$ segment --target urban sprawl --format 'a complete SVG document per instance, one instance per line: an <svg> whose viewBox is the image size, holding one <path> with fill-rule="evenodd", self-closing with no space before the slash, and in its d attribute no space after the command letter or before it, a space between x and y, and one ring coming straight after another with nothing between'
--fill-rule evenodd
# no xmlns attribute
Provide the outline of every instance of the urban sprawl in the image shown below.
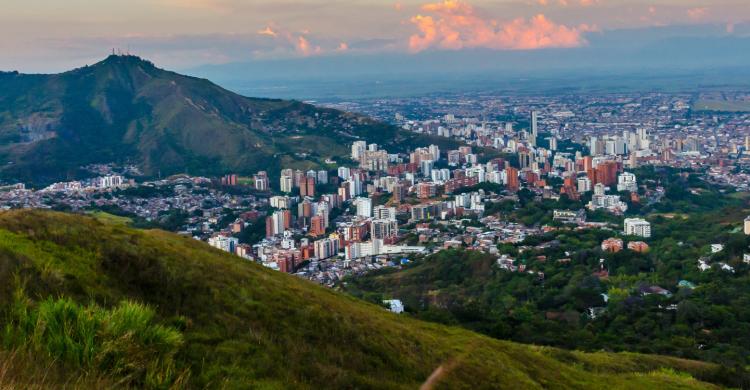
<svg viewBox="0 0 750 390"><path fill-rule="evenodd" d="M748 191L750 154L750 115L738 113L703 113L694 111L694 101L717 98L711 95L623 94L596 96L514 97L483 95L385 100L367 103L335 103L334 107L360 111L389 121L407 131L454 142L455 147L440 147L441 142L399 153L380 145L356 139L351 145L350 163L313 170L283 169L279 172L259 172L249 177L229 173L220 179L179 175L157 180L143 180L136 167L105 165L86 167L91 173L91 179L57 183L36 190L17 183L1 187L0 204L3 208L42 208L92 212L100 210L133 217L146 223L158 223L245 259L333 287L345 277L385 267L398 267L414 258L446 249L462 247L497 255L499 268L512 272L529 272L499 249L499 244L519 244L529 237L560 229L610 229L614 236L600 244L604 251L647 251L652 225L644 219L626 216L629 205L659 203L665 191L658 182L641 182L634 172L639 167L650 166L689 169L702 174L705 181ZM485 211L505 205L517 205L523 200L587 200L585 209L553 209L552 224L522 224ZM621 225L590 217L602 213L626 217ZM713 267L704 259L695 264L703 270ZM396 301L390 302L392 310L402 310ZM750 233L750 221L746 221L745 233Z"/></svg>

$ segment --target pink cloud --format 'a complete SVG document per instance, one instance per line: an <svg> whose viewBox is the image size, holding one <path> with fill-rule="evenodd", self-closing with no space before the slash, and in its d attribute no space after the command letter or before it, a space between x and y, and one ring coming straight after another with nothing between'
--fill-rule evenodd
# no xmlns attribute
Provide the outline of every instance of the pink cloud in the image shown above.
<svg viewBox="0 0 750 390"><path fill-rule="evenodd" d="M467 48L487 48L500 50L507 49L525 50L547 48L576 47L586 44L583 33L596 30L593 26L583 25L571 27L554 23L541 13L529 19L518 18L509 22L501 22L483 17L469 4L460 0L444 0L443 2L424 4L421 9L430 15L416 15L410 20L420 32L409 37L409 49L414 53L433 47L452 50Z"/></svg>
<svg viewBox="0 0 750 390"><path fill-rule="evenodd" d="M702 19L706 16L708 12L708 8L704 7L697 7L695 8L691 8L686 11L689 18L693 20L698 20Z"/></svg>
<svg viewBox="0 0 750 390"><path fill-rule="evenodd" d="M310 34L307 30L295 33L274 27L274 23L271 23L261 30L257 31L258 36L259 35L265 36L271 39L279 40L283 45L287 47L291 46L299 54L303 56L308 56L320 54L323 52L322 48L319 46L311 44L310 40L306 36Z"/></svg>
<svg viewBox="0 0 750 390"><path fill-rule="evenodd" d="M576 5L583 7L587 7L596 5L600 4L601 0L537 0L537 4L544 6L559 5L557 6L565 7L569 6Z"/></svg>
<svg viewBox="0 0 750 390"><path fill-rule="evenodd" d="M263 35L275 37L279 34L273 30L271 26L267 26L266 28L257 32L259 35Z"/></svg>

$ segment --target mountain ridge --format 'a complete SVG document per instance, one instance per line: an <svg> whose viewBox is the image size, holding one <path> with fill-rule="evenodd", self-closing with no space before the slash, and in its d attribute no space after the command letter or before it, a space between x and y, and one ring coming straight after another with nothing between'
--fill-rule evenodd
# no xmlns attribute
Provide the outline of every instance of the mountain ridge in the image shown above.
<svg viewBox="0 0 750 390"><path fill-rule="evenodd" d="M135 56L111 55L99 63L52 75L27 75L15 72L0 74L0 162L0 177L25 181L47 181L76 176L79 166L96 163L136 164L149 176L175 173L218 174L232 172L248 174L260 170L278 170L281 166L298 167L322 166L325 160L348 154L348 144L353 140L362 139L383 144L397 144L410 137L395 127L358 115L314 106L297 101L243 97L206 80L157 68L154 64Z"/></svg>

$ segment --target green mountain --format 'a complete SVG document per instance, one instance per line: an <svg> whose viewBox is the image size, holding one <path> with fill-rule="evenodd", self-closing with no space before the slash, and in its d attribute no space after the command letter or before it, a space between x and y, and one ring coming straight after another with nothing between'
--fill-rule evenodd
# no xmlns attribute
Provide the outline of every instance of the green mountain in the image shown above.
<svg viewBox="0 0 750 390"><path fill-rule="evenodd" d="M4 178L41 182L74 176L80 166L92 163L135 163L148 175L188 172L193 174L252 173L262 169L276 170L281 167L307 167L321 164L326 158L349 155L348 145L357 138L384 144L399 145L414 141L415 136L400 132L397 128L357 115L292 101L247 98L228 91L206 80L181 75L157 68L151 63L134 56L113 56L97 64L55 75L27 75L14 72L0 74L0 176Z"/></svg>
<svg viewBox="0 0 750 390"><path fill-rule="evenodd" d="M231 256L195 240L160 231L138 231L116 222L66 214L37 211L16 211L0 213L0 388L120 387L155 388L416 388L425 383L425 389L500 388L716 388L725 374L718 365L650 355L573 352L496 340L458 328L423 322L386 312L383 308Z"/></svg>

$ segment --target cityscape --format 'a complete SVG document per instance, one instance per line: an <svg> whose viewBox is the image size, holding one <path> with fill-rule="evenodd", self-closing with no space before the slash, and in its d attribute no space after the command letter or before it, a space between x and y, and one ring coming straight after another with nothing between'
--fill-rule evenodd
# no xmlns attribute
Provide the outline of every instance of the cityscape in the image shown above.
<svg viewBox="0 0 750 390"><path fill-rule="evenodd" d="M621 0L408 0L385 2L190 0L67 2L7 0L0 19L0 205L0 389L605 389L750 389L750 8L742 0L654 0L644 3Z"/></svg>

